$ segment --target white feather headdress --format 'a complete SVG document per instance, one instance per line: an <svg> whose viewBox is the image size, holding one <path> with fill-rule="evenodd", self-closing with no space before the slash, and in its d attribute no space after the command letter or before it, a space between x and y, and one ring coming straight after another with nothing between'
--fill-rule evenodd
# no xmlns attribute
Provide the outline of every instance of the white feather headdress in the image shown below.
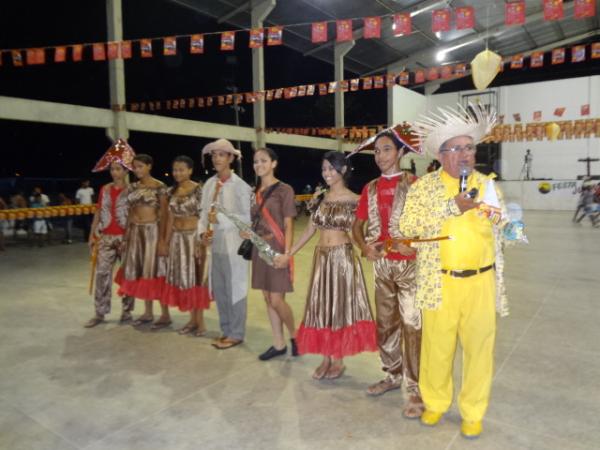
<svg viewBox="0 0 600 450"><path fill-rule="evenodd" d="M419 139L421 150L426 152L431 156L437 159L439 150L443 143L452 138L459 136L468 136L472 138L476 144L482 141L487 134L491 131L496 121L496 112L492 110L489 113L483 105L469 103L469 108L468 110L459 104L457 109L439 107L437 113L430 113L429 116L424 116L420 119L411 123L412 130Z"/></svg>

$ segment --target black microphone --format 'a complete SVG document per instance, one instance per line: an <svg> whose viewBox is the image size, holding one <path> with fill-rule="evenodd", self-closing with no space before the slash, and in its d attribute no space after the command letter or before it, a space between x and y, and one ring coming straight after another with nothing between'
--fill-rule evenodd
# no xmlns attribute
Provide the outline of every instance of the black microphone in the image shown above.
<svg viewBox="0 0 600 450"><path fill-rule="evenodd" d="M459 192L465 192L467 189L467 183L468 175L469 177L471 171L469 167L464 164L460 166L459 179Z"/></svg>

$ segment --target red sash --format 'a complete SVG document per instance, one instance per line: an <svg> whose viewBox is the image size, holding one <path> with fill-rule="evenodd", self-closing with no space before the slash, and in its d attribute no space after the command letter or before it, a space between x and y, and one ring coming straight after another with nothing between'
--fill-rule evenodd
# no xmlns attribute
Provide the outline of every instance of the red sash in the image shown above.
<svg viewBox="0 0 600 450"><path fill-rule="evenodd" d="M266 207L261 208L261 213L266 221L274 236L279 245L283 247L285 252L285 236L283 232L274 219ZM294 276L294 258L290 257L289 265L290 269L290 279L293 284ZM262 196L261 192L257 192L256 197L258 204L262 204Z"/></svg>

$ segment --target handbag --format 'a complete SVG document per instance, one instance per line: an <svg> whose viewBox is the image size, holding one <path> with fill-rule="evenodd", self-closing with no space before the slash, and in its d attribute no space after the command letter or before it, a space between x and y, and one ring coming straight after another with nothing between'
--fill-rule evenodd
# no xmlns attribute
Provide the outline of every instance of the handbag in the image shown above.
<svg viewBox="0 0 600 450"><path fill-rule="evenodd" d="M253 242L249 239L244 239L240 245L238 249L237 254L246 260L250 261L252 258ZM277 182L271 186L265 194L259 208L257 213L252 223L252 230L254 230L257 225L260 218L261 212L266 203L268 198L277 186L278 186L279 182Z"/></svg>

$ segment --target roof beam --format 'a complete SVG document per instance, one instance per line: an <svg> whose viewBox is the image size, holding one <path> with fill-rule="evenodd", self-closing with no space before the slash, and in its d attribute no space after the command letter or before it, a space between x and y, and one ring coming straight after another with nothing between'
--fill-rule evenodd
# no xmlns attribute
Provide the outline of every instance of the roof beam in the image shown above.
<svg viewBox="0 0 600 450"><path fill-rule="evenodd" d="M239 13L244 12L250 8L251 6L251 1L247 1L241 5L230 12L218 18L217 19L217 23L222 23L227 21Z"/></svg>

